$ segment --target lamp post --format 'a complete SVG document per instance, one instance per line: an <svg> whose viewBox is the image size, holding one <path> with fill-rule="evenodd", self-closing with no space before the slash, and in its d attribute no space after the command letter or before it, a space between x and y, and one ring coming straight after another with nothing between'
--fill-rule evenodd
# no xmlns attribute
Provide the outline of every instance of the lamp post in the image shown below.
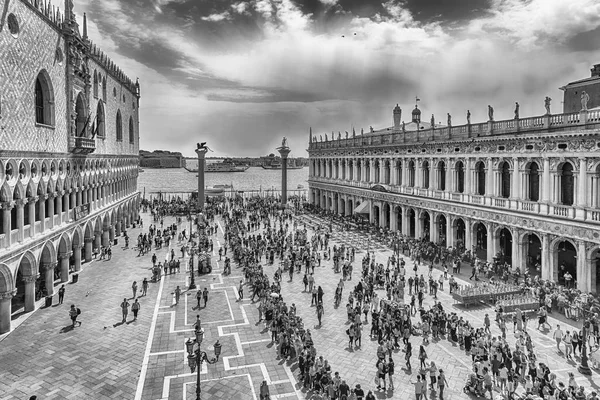
<svg viewBox="0 0 600 400"><path fill-rule="evenodd" d="M200 376L202 363L205 362L209 364L214 364L218 361L221 351L221 346L218 340L214 345L214 349L215 357L210 360L206 352L200 350L200 346L203 340L204 334L204 330L201 326L201 322L198 315L194 332L196 337L192 340L190 337L186 343L186 348L188 355L188 364L192 373L197 372L197 377L196 400L201 400L201 385Z"/></svg>
<svg viewBox="0 0 600 400"><path fill-rule="evenodd" d="M583 305L580 309L583 315L583 325L581 343L581 362L578 367L578 371L582 374L587 375L591 375L591 370L588 364L587 346L588 342L588 336L591 323L591 318L598 310L598 306L590 303L588 299L588 303Z"/></svg>

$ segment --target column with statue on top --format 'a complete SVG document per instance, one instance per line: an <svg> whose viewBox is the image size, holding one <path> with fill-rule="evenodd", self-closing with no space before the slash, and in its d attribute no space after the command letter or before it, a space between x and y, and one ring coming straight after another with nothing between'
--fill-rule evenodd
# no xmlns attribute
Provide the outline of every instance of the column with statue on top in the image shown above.
<svg viewBox="0 0 600 400"><path fill-rule="evenodd" d="M281 146L277 148L278 152L280 153L282 166L282 180L281 199L281 203L285 208L287 201L287 159L289 154L291 150L287 145L287 138L283 137Z"/></svg>

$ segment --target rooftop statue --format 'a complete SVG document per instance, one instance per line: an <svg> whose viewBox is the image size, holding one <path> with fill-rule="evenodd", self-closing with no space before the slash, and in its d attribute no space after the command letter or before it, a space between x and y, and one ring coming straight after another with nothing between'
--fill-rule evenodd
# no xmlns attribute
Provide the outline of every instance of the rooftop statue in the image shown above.
<svg viewBox="0 0 600 400"><path fill-rule="evenodd" d="M281 147L288 147L287 144L287 138L284 136L282 140L282 144Z"/></svg>
<svg viewBox="0 0 600 400"><path fill-rule="evenodd" d="M447 123L448 127L451 127L452 125L452 118L450 113L447 113Z"/></svg>
<svg viewBox="0 0 600 400"><path fill-rule="evenodd" d="M581 111L587 111L588 109L587 104L589 100L589 95L584 91L582 91L581 98L581 103L582 107Z"/></svg>
<svg viewBox="0 0 600 400"><path fill-rule="evenodd" d="M490 105L488 105L488 113L489 121L494 121L494 110L492 106Z"/></svg>
<svg viewBox="0 0 600 400"><path fill-rule="evenodd" d="M373 127L371 125L370 127L370 132L373 133L374 131Z"/></svg>
<svg viewBox="0 0 600 400"><path fill-rule="evenodd" d="M514 119L519 119L519 107L520 107L518 102L515 102Z"/></svg>
<svg viewBox="0 0 600 400"><path fill-rule="evenodd" d="M405 123L406 122L402 121L402 131L405 132Z"/></svg>
<svg viewBox="0 0 600 400"><path fill-rule="evenodd" d="M551 114L550 109L550 107L552 99L550 97L546 96L544 101L546 112L547 115Z"/></svg>
<svg viewBox="0 0 600 400"><path fill-rule="evenodd" d="M431 128L434 128L435 126L435 121L434 114L432 114L430 122L431 126Z"/></svg>
<svg viewBox="0 0 600 400"><path fill-rule="evenodd" d="M471 122L471 115L470 110L467 110L467 114L466 116L467 120L467 124L469 124L470 126Z"/></svg>

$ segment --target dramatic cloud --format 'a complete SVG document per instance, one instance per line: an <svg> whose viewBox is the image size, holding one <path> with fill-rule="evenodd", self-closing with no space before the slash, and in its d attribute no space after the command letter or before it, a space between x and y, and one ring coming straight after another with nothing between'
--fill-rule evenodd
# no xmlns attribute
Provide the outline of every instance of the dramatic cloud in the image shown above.
<svg viewBox="0 0 600 400"><path fill-rule="evenodd" d="M132 78L139 77L142 85L141 118L141 148L177 150L191 156L197 139L206 139L220 155L267 155L285 135L297 155L304 155L310 126L315 134L385 127L392 124L392 109L398 102L403 110L403 120L408 120L417 95L426 120L433 113L440 122L450 113L455 124L461 123L468 108L474 122L485 119L487 104L495 105L497 119L511 117L515 100L521 104L521 116L543 114L543 99L547 94L554 98L553 111L559 112L561 96L558 86L589 75L589 66L600 61L597 55L600 26L600 3L596 0L463 0L452 2L437 0L258 0L230 2L217 1L153 0L150 8L144 0L77 1L77 14L87 11L91 36Z"/></svg>

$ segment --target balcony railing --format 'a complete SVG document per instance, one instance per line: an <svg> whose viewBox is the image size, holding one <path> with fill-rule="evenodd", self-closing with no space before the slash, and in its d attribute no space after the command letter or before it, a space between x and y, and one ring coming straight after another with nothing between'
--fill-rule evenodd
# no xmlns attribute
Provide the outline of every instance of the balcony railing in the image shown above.
<svg viewBox="0 0 600 400"><path fill-rule="evenodd" d="M432 129L427 122L423 124L424 129L403 132L401 128L390 128L347 138L329 138L325 141L310 141L309 150L345 147L356 147L382 145L392 145L406 143L412 144L427 141L464 139L474 137L501 135L517 133L543 131L552 128L553 133L562 128L568 130L577 125L587 125L600 124L600 110L589 110L580 112L538 116L516 119L492 121Z"/></svg>
<svg viewBox="0 0 600 400"><path fill-rule="evenodd" d="M499 207L505 208L507 205L507 200L503 198L495 198L494 201L494 206Z"/></svg>
<svg viewBox="0 0 600 400"><path fill-rule="evenodd" d="M94 152L96 148L95 145L95 139L91 138L83 137L69 137L69 148L71 152L78 154L88 154Z"/></svg>

